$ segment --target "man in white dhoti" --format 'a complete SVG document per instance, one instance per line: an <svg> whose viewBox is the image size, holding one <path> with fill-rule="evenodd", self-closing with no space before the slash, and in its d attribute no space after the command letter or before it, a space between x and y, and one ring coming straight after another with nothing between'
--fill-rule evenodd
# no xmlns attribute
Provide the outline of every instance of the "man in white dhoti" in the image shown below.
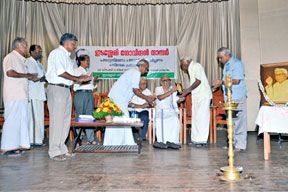
<svg viewBox="0 0 288 192"><path fill-rule="evenodd" d="M1 155L7 157L20 157L23 149L30 149L29 132L29 121L28 98L28 79L36 81L38 80L37 73L29 74L26 69L25 60L26 60L24 56L28 53L28 45L26 39L18 37L12 43L13 52L11 52L4 58L3 63L4 80L3 87L3 97L5 110L4 115L5 120L2 131L1 144Z"/></svg>
<svg viewBox="0 0 288 192"><path fill-rule="evenodd" d="M187 96L191 91L192 101L192 115L191 140L192 144L197 147L201 147L206 145L209 134L210 114L210 104L212 97L212 92L202 65L198 63L193 61L190 57L186 57L181 60L181 66L183 70L188 71L190 79L190 87L182 92L182 96Z"/></svg>
<svg viewBox="0 0 288 192"><path fill-rule="evenodd" d="M43 145L44 135L44 102L46 99L44 83L45 85L45 71L42 64L38 61L42 56L42 48L38 45L31 45L29 51L31 57L26 60L27 69L28 73L38 73L38 77L40 80L35 82L31 80L29 80L29 103L30 123L29 127L30 135L30 144L38 146L42 146Z"/></svg>
<svg viewBox="0 0 288 192"><path fill-rule="evenodd" d="M140 76L148 71L149 67L149 62L143 59L137 63L136 68L131 69L123 73L119 79L115 82L110 91L108 97L112 99L120 108L123 112L126 117L129 117L128 106L129 102L133 96L135 94L144 99L149 103L153 103L153 96L147 96L142 93L139 89ZM103 145L135 145L135 144L132 132L131 127L126 128L112 127L106 127ZM113 118L119 118L118 116Z"/></svg>
<svg viewBox="0 0 288 192"><path fill-rule="evenodd" d="M177 86L171 87L171 80L168 75L163 75L160 80L161 87L156 87L155 91L156 97L156 116L155 114L156 122L156 132L157 142L153 146L156 148L164 148L162 149L169 148L178 149L180 148L179 141L180 125L179 118L179 114L178 103L179 103L185 100L185 97L178 98L177 93Z"/></svg>

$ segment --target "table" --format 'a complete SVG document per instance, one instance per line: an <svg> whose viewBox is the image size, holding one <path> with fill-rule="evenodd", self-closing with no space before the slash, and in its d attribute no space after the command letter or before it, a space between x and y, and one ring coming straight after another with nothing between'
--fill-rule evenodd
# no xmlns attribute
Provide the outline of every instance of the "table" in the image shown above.
<svg viewBox="0 0 288 192"><path fill-rule="evenodd" d="M271 152L270 143L270 137L269 133L288 133L288 107L283 108L285 107L266 106L262 106L257 116L255 123L259 125L259 129L258 134L263 133L264 133L264 159L267 160L269 159L269 153Z"/></svg>
<svg viewBox="0 0 288 192"><path fill-rule="evenodd" d="M108 123L104 121L100 121L85 123L72 121L71 123L71 127L73 128L74 135L78 136L75 137L74 138L74 142L73 146L72 153L77 152L138 152L140 155L141 145L142 147L141 138L141 131L144 123L143 122L131 123L116 123L114 122ZM138 131L139 134L137 139L138 141L137 146L135 145L113 145L109 146L89 145L83 145L82 146L80 137L83 130L83 129L90 128L95 128L102 127L106 128L106 126L113 127L134 127L139 130ZM76 128L79 128L79 134L77 135L76 130ZM78 145L79 143L79 147L75 147Z"/></svg>

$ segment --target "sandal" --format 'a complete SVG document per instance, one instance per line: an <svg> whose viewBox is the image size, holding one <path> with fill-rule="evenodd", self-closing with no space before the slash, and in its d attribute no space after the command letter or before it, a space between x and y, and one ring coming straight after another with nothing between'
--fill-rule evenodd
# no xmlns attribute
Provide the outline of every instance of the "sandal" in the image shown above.
<svg viewBox="0 0 288 192"><path fill-rule="evenodd" d="M16 150L9 150L11 151L7 151L1 154L1 157L6 158L17 158L21 157L21 154L16 152Z"/></svg>
<svg viewBox="0 0 288 192"><path fill-rule="evenodd" d="M17 149L19 150L14 150L16 154L20 154L21 155L25 153L26 152L21 149Z"/></svg>
<svg viewBox="0 0 288 192"><path fill-rule="evenodd" d="M87 141L87 143L85 144L90 145L96 145L98 143L95 141Z"/></svg>

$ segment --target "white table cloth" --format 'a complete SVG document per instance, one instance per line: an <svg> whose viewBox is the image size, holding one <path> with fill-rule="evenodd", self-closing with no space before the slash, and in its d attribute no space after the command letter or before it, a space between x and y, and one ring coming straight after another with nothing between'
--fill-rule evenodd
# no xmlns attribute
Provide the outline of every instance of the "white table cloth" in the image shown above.
<svg viewBox="0 0 288 192"><path fill-rule="evenodd" d="M258 114L255 123L260 126L259 127L258 134L263 133L264 133L264 159L268 161L269 157L268 154L269 154L271 150L270 145L270 137L269 133L288 133L288 107L282 107L266 106L262 106Z"/></svg>

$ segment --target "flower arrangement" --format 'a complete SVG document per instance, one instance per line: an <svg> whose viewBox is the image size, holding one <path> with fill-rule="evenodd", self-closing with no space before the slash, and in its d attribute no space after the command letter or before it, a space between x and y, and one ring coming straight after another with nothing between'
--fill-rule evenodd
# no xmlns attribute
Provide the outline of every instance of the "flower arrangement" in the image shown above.
<svg viewBox="0 0 288 192"><path fill-rule="evenodd" d="M108 98L106 100L100 104L98 109L94 111L94 115L93 113L95 119L101 119L105 117L106 116L122 116L123 114L123 113L119 107L114 103L112 99Z"/></svg>

